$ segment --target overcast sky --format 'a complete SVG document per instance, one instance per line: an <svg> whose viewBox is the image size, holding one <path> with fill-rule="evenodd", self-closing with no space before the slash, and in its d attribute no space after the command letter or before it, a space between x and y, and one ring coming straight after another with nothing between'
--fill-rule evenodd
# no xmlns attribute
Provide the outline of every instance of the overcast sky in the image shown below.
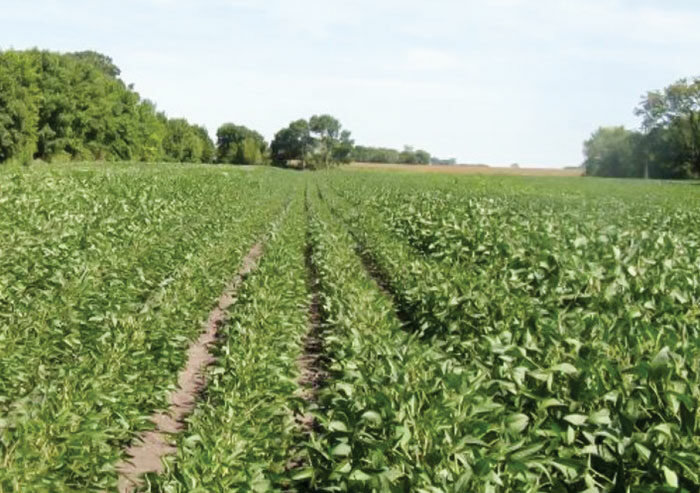
<svg viewBox="0 0 700 493"><path fill-rule="evenodd" d="M122 78L168 114L206 125L212 135L221 123L231 121L260 130L268 139L292 120L324 112L337 116L359 144L398 147L407 143L442 157L456 157L461 162L561 167L582 162L582 141L600 125L638 126L633 111L644 91L663 87L683 76L700 75L700 3L695 0L437 0L429 1L391 0L0 0L0 49L37 47L59 51L96 50L111 56L122 71Z"/></svg>

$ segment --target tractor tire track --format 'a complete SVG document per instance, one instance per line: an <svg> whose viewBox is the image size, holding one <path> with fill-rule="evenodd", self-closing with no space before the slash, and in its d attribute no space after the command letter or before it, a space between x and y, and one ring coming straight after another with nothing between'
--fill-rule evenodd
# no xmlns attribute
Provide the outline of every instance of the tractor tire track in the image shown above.
<svg viewBox="0 0 700 493"><path fill-rule="evenodd" d="M328 378L326 367L328 363L328 358L325 354L324 347L323 319L319 286L320 282L319 274L313 259L313 239L310 232L309 225L310 208L307 194L304 206L307 221L306 241L304 255L306 267L308 291L311 295L308 310L308 327L302 343L303 350L296 360L299 376L297 380L298 394L312 409L316 407L318 393ZM298 428L302 435L308 435L319 430L319 424L311 413L295 415L294 419ZM295 450L292 457L285 468L288 472L304 466L306 461L298 456L293 456L300 451Z"/></svg>
<svg viewBox="0 0 700 493"><path fill-rule="evenodd" d="M197 399L206 387L206 368L214 362L215 358L210 349L217 339L219 329L226 320L226 311L235 301L238 290L245 279L256 267L263 254L263 244L281 224L289 210L291 203L291 197L286 202L270 229L260 240L253 245L241 261L239 269L222 293L215 307L210 313L200 337L189 345L185 367L178 373L178 387L169 396L169 405L166 411L153 414L149 420L155 424L155 429L140 433L125 451L127 458L117 464L116 469L118 476L117 488L119 493L132 493L143 483L142 476L147 473L160 474L163 470L162 458L177 453L177 446L172 443L169 436L181 432L185 427L184 420L194 409Z"/></svg>
<svg viewBox="0 0 700 493"><path fill-rule="evenodd" d="M125 451L128 457L115 467L119 475L118 482L118 492L129 493L135 490L141 483L141 476L148 472L160 473L163 469L162 460L163 456L175 454L178 448L172 444L169 435L177 433L184 429L184 418L193 411L198 396L206 385L205 370L215 359L209 350L216 339L219 328L226 318L226 311L235 301L236 293L246 276L254 270L263 252L262 240L254 244L245 256L237 273L223 292L216 306L210 313L203 332L188 348L186 365L178 374L178 388L169 395L169 405L166 411L152 415L150 419L155 425L155 429L140 434Z"/></svg>

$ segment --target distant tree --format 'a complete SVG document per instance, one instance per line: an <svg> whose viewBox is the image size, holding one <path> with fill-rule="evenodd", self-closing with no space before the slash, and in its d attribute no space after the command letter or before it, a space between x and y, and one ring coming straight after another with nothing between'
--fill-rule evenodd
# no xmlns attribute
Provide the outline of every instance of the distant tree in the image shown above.
<svg viewBox="0 0 700 493"><path fill-rule="evenodd" d="M300 161L302 169L305 168L308 160L309 154L313 148L315 142L310 133L309 123L304 118L290 123L288 127L282 129L276 133L271 143L271 157L274 163L278 165L285 166L291 161Z"/></svg>
<svg viewBox="0 0 700 493"><path fill-rule="evenodd" d="M25 161L30 160L36 150L37 135L38 109L40 102L40 94L37 83L38 75L38 67L34 60L18 52L5 52L0 54L0 162L19 158Z"/></svg>
<svg viewBox="0 0 700 493"><path fill-rule="evenodd" d="M267 144L261 134L244 126L231 123L225 123L218 128L217 133L217 162L235 164L262 164L267 147Z"/></svg>
<svg viewBox="0 0 700 493"><path fill-rule="evenodd" d="M430 164L431 156L427 151L423 150L418 150L416 151L415 152L415 157L414 159L417 164Z"/></svg>
<svg viewBox="0 0 700 493"><path fill-rule="evenodd" d="M584 142L585 167L587 175L598 176L637 177L642 175L641 163L638 158L637 147L641 134L626 129L621 126L617 127L602 127L595 131L589 139Z"/></svg>
<svg viewBox="0 0 700 493"><path fill-rule="evenodd" d="M667 143L680 147L680 152L675 153L675 158L681 161L674 163L673 168L678 168L676 174L691 174L700 177L700 76L692 79L681 79L660 91L650 91L643 98L635 113L643 118L642 127L647 134L658 132L653 138L658 140L662 133Z"/></svg>
<svg viewBox="0 0 700 493"><path fill-rule="evenodd" d="M143 100L138 105L136 111L137 138L135 144L134 159L143 162L152 162L165 160L163 148L163 142L168 132L167 121L167 117L162 113L157 113L155 104L148 100Z"/></svg>
<svg viewBox="0 0 700 493"><path fill-rule="evenodd" d="M216 156L216 149L215 145L210 136L206 128L202 126L197 125L193 125L193 129L200 141L202 149L201 158L201 162L206 163L213 163Z"/></svg>
<svg viewBox="0 0 700 493"><path fill-rule="evenodd" d="M287 165L292 162L299 162L302 169L307 167L316 168L325 168L336 164L349 162L353 159L354 145L350 131L343 129L339 121L330 115L313 115L308 121L302 119L291 122L288 127L284 128L277 132L271 144L271 158L276 165Z"/></svg>
<svg viewBox="0 0 700 493"><path fill-rule="evenodd" d="M339 139L334 145L332 156L333 161L337 163L348 163L352 161L352 154L354 147L354 142L351 138L351 132L347 130L342 130Z"/></svg>
<svg viewBox="0 0 700 493"><path fill-rule="evenodd" d="M421 150L416 150L411 146L404 146L404 150L400 153L399 158L399 162L405 164L430 164L431 155L427 151Z"/></svg>
<svg viewBox="0 0 700 493"><path fill-rule="evenodd" d="M200 162L203 151L203 144L197 131L185 119L179 118L174 119L169 119L167 123L167 132L163 144L163 148L165 159L169 161L180 162Z"/></svg>
<svg viewBox="0 0 700 493"><path fill-rule="evenodd" d="M411 146L405 145L399 156L399 162L403 164L414 164L415 159L415 155L414 148Z"/></svg>
<svg viewBox="0 0 700 493"><path fill-rule="evenodd" d="M360 162L383 163L398 163L400 159L400 152L397 150L389 148L358 146L360 145L354 147L351 157L354 161Z"/></svg>
<svg viewBox="0 0 700 493"><path fill-rule="evenodd" d="M339 121L330 115L324 114L322 115L315 115L310 118L309 123L309 129L315 140L314 155L313 153L315 167L329 167L333 160L334 152L335 148L339 141L339 136L341 129L341 125Z"/></svg>

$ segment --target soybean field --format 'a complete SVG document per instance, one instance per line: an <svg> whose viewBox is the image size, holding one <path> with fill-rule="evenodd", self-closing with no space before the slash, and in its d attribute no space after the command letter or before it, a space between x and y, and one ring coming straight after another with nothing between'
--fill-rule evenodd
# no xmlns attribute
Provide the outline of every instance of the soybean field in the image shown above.
<svg viewBox="0 0 700 493"><path fill-rule="evenodd" d="M700 487L700 190L697 184L570 177L427 174L355 169L303 172L261 167L89 163L0 169L0 492L66 491L175 492L243 491L394 492L698 492Z"/></svg>

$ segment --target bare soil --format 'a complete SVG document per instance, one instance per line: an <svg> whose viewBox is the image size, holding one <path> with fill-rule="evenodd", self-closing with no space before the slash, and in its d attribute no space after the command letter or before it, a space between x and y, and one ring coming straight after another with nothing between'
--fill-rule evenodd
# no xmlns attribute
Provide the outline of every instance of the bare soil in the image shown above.
<svg viewBox="0 0 700 493"><path fill-rule="evenodd" d="M311 243L307 243L305 258L308 276L308 283L311 294L308 317L308 329L303 342L303 352L296 361L299 372L298 384L302 398L309 402L314 402L320 388L327 377L327 373L324 369L325 363L320 305L320 299L318 287L318 273L311 257L312 253ZM309 415L297 417L297 423L304 432L311 432L316 426L314 418Z"/></svg>
<svg viewBox="0 0 700 493"><path fill-rule="evenodd" d="M170 440L170 435L180 432L184 429L184 419L193 411L198 397L206 385L205 370L215 359L209 351L217 336L218 329L225 320L227 310L235 300L236 293L243 280L256 266L263 252L262 242L257 242L246 254L237 273L223 292L216 306L210 313L204 329L199 338L190 345L187 354L187 363L178 376L178 388L169 395L169 407L165 411L152 415L150 419L155 425L155 429L140 434L126 450L127 458L117 465L118 478L118 492L129 493L135 490L141 483L141 476L146 473L161 473L163 469L162 457L176 453L177 449Z"/></svg>

